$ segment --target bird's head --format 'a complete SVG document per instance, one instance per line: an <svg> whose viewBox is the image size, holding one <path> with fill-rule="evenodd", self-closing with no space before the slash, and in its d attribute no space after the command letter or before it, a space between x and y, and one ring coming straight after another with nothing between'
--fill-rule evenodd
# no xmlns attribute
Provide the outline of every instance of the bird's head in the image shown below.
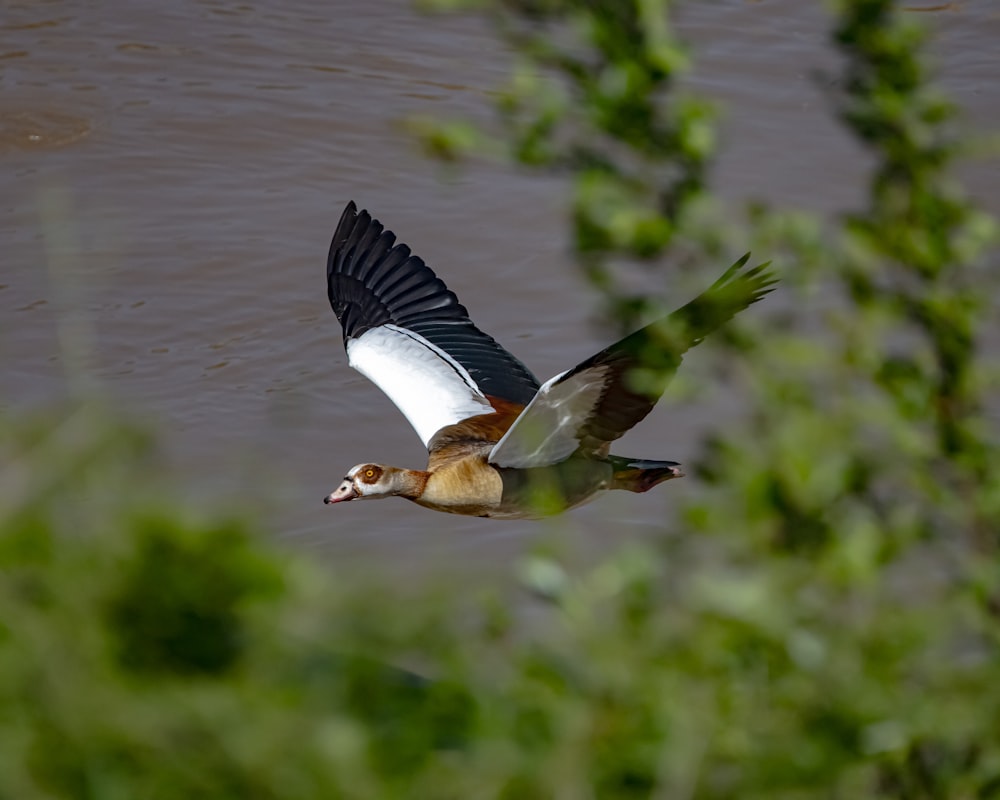
<svg viewBox="0 0 1000 800"><path fill-rule="evenodd" d="M375 464L360 464L351 468L339 486L323 499L325 504L344 502L355 499L380 498L398 494L397 482L395 478L396 469Z"/></svg>

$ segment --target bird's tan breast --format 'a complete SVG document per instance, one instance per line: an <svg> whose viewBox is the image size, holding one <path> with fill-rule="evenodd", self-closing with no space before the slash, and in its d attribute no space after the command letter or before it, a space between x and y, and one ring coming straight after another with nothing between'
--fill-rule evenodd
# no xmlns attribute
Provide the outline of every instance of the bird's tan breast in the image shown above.
<svg viewBox="0 0 1000 800"><path fill-rule="evenodd" d="M438 431L429 443L428 480L423 492L415 501L421 505L440 511L475 516L517 516L517 513L501 512L504 488L503 481L497 470L488 463L489 452L520 412L524 406L490 397L494 412L472 417Z"/></svg>
<svg viewBox="0 0 1000 800"><path fill-rule="evenodd" d="M424 490L417 503L436 510L462 514L484 516L499 508L503 492L503 483L497 471L487 463L484 456L471 456L453 460L442 465L430 475Z"/></svg>

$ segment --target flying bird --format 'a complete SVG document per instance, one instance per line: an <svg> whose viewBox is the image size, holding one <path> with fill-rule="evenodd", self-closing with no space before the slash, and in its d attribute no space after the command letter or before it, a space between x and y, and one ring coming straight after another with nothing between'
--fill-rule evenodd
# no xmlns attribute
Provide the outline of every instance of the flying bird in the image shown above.
<svg viewBox="0 0 1000 800"><path fill-rule="evenodd" d="M684 306L541 384L524 364L476 326L457 297L425 263L370 214L349 202L331 240L327 266L328 298L342 327L348 363L375 383L403 413L429 451L424 471L367 462L353 466L324 503L399 496L436 511L493 518L536 518L578 506L606 489L644 492L664 481L683 476L677 462L627 458L610 454L610 444L646 417L658 400L686 350L771 290L776 281L765 264L746 269L749 253L735 263L708 290Z"/></svg>

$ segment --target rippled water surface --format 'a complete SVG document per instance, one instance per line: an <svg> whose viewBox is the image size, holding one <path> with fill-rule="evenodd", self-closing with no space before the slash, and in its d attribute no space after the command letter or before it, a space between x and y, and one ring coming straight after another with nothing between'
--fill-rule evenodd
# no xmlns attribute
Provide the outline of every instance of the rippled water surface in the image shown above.
<svg viewBox="0 0 1000 800"><path fill-rule="evenodd" d="M190 490L236 507L267 496L268 526L277 536L340 561L369 559L404 569L431 564L484 571L506 563L548 527L532 522L503 523L435 514L399 500L326 508L320 500L349 466L365 459L421 467L426 454L405 421L375 387L347 367L338 325L325 298L324 266L329 237L346 200L370 209L442 275L482 326L515 352L543 379L589 355L612 337L589 324L595 303L565 256L563 184L483 163L450 175L424 160L400 123L411 113L486 117L490 91L504 79L508 56L484 27L469 17L423 17L401 2L266 0L238 4L193 0L156 4L103 0L5 1L0 17L0 346L3 406L20 407L59 400L77 384L98 383L124 405L158 421ZM836 69L820 2L724 0L689 4L680 16L684 32L697 44L698 66L690 84L721 100L726 108L724 148L714 180L727 200L753 197L830 213L860 198L865 155L832 124L818 71ZM977 127L995 130L1000 119L1000 10L993 1L969 1L920 14L934 30L941 78ZM657 530L685 481L642 496L609 496L569 516L584 546L605 548L609 520L621 535L643 536ZM684 461L713 411L669 396L618 451ZM993 161L969 171L970 187L996 212L999 169ZM706 271L706 284L724 264Z"/></svg>

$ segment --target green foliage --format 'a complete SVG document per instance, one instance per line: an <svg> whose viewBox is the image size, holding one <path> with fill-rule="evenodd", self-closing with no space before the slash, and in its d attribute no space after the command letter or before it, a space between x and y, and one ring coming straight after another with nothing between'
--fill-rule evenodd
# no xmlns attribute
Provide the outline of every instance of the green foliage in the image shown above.
<svg viewBox="0 0 1000 800"><path fill-rule="evenodd" d="M249 548L243 527L232 522L207 528L186 526L166 517L132 522L137 548L122 566L116 590L107 602L107 613L120 666L135 672L157 672L181 674L223 673L235 666L245 646L241 605L264 593L276 580L275 569Z"/></svg>
<svg viewBox="0 0 1000 800"><path fill-rule="evenodd" d="M676 89L677 79L690 68L690 56L671 28L667 0L643 0L635 2L562 0L507 0L486 6L497 30L518 58L510 81L496 106L505 125L503 144L514 159L530 167L568 175L573 183L573 231L579 263L607 299L610 319L630 330L656 299L621 293L608 260L619 255L647 262L679 246L684 255L694 242L704 243L716 235L701 220L707 200L704 178L715 146L715 112L710 102ZM474 139L465 125L423 121L417 128L431 153L440 153L442 141L453 142L462 131L461 145L445 148L449 158L472 149ZM494 142L487 149L501 150Z"/></svg>
<svg viewBox="0 0 1000 800"><path fill-rule="evenodd" d="M775 262L791 299L780 313L743 315L726 339L746 417L721 424L693 467L702 491L685 505L681 527L655 547L628 546L593 570L570 570L556 556L536 554L519 565L520 584L535 598L530 625L503 600L366 584L264 544L249 520L177 508L150 437L91 407L0 422L0 797L655 798L1000 797L1000 442L987 386L997 367L982 339L998 290L987 248L995 243L993 223L952 184L950 166L963 151L951 106L928 87L918 31L880 0L843 0L834 33L847 59L839 116L875 155L868 206L835 223L765 207L748 208L745 237ZM734 233L717 225L702 181L713 147L711 115L699 98L678 98L673 81L690 56L672 37L667 4L653 0L619 3L550 0L489 7L522 60L501 105L514 155L540 168L566 170L574 179L573 222L581 265L629 327L656 304L619 289L613 263L633 258L654 276L667 264L718 263L714 253ZM440 140L444 157L460 156L474 141L466 127Z"/></svg>
<svg viewBox="0 0 1000 800"><path fill-rule="evenodd" d="M875 155L869 204L834 227L797 213L749 208L750 235L775 259L797 299L782 321L787 332L768 330L765 347L746 346L739 356L748 420L716 431L696 469L707 490L684 510L689 531L712 539L715 556L698 588L744 628L721 635L695 601L673 598L699 622L695 658L714 648L736 662L730 678L754 703L702 707L724 730L701 756L706 771L693 791L710 796L826 791L904 797L985 794L998 790L997 695L988 686L997 662L998 431L987 410L990 363L980 341L998 286L984 253L995 241L995 224L967 200L951 178L951 165L964 147L952 124L956 110L927 83L919 28L903 20L889 0L842 2L834 36L846 57L844 92L835 102L842 120ZM548 155L541 163L571 170L577 179L574 224L579 262L630 328L649 305L618 291L608 262L696 251L710 258L729 233L705 211L702 180L713 137L699 132L710 119L675 97L669 77L686 63L675 43L675 59L651 59L649 42L668 28L640 25L651 5L664 20L667 4L563 2L529 6L505 2L507 40L529 60L524 80L504 103L513 139ZM684 677L713 674L709 664L692 662ZM683 662L683 646L661 670L671 671ZM646 80L614 80L632 69ZM537 98L561 96L561 107Z"/></svg>

